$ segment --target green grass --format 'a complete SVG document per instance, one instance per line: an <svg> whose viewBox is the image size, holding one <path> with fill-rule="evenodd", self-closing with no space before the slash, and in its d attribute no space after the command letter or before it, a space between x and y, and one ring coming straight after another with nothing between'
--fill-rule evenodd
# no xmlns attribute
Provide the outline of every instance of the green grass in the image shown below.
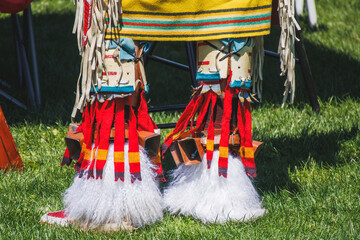
<svg viewBox="0 0 360 240"><path fill-rule="evenodd" d="M306 26L306 18L302 19L303 35L322 111L315 115L311 110L303 84L300 68L297 69L297 88L295 105L280 108L282 97L284 79L279 77L279 65L277 60L266 58L263 103L253 106L253 139L263 141L264 145L257 158L258 176L255 183L263 199L264 205L268 211L264 217L245 223L234 223L205 225L192 218L166 214L163 221L151 226L128 233L121 232L113 233L85 232L72 227L65 228L40 224L39 219L44 212L62 209L62 194L70 185L74 176L74 169L59 165L65 145L63 139L66 133L74 100L74 94L80 59L77 52L76 39L71 33L74 9L70 0L43 0L32 3L43 104L42 109L23 111L1 97L0 102L25 166L24 172L0 173L0 239L116 239L270 239L359 239L360 235L360 164L360 28L357 20L360 15L360 4L358 0L339 1L333 0L316 0L318 14L319 30L313 31ZM156 63L150 62L146 69L150 85L150 106L188 102L190 94L189 74L168 68ZM12 89L1 88L23 102L28 103L27 91L17 83L16 71L10 19L8 15L0 14L0 27L3 33L0 39L0 78L12 85ZM156 48L157 54L186 63L185 44L165 43ZM179 118L180 112L151 114L156 123L174 122ZM275 27L271 36L265 39L265 49L277 49L277 31ZM165 169L171 168L171 164L165 162Z"/></svg>

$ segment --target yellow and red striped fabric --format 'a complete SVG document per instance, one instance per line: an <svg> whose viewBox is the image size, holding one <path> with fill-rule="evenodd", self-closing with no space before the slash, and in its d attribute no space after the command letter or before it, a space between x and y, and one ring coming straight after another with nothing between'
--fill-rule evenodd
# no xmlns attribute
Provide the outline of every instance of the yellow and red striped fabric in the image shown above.
<svg viewBox="0 0 360 240"><path fill-rule="evenodd" d="M128 155L131 180L132 183L136 181L137 180L141 181L142 180L141 176L140 161L139 146L137 128L137 120L133 109L131 103L131 96L128 97L129 107L129 148Z"/></svg>
<svg viewBox="0 0 360 240"><path fill-rule="evenodd" d="M90 104L86 106L84 110L82 126L84 135L84 139L81 153L80 157L78 161L79 165L81 162L81 165L79 173L79 177L82 177L86 172L86 171L91 163L93 155L92 154L92 144L93 134L94 134L92 130L94 126L95 120L95 104L90 105Z"/></svg>
<svg viewBox="0 0 360 240"><path fill-rule="evenodd" d="M250 103L246 100L242 103L238 102L238 110L237 115L239 132L241 141L240 146L239 153L245 168L247 175L255 177L257 176L255 163L254 156L254 151L252 141L252 121ZM242 91L244 90L239 90Z"/></svg>
<svg viewBox="0 0 360 240"><path fill-rule="evenodd" d="M84 135L84 140L80 156L75 166L80 178L84 176L91 178L102 179L104 167L107 160L111 129L114 124L115 129L114 146L114 163L115 181L119 180L124 181L125 159L124 147L125 143L125 123L128 122L129 128L129 149L128 154L131 182L141 181L141 173L139 147L138 136L138 131L147 131L152 132L158 128L148 114L146 102L142 92L140 106L135 110L131 107L126 107L126 105L131 106L131 96L124 98L117 98L101 103L96 100L92 104L88 104L85 108L83 113L82 124L78 127L77 131L82 131ZM159 152L157 157L152 159L152 163L156 165L155 171L159 180L165 181L162 168L161 160ZM63 157L69 158L68 150ZM97 132L96 139L94 139L95 131ZM139 125L139 120L142 121Z"/></svg>
<svg viewBox="0 0 360 240"><path fill-rule="evenodd" d="M227 177L228 159L228 154L229 150L228 145L229 141L230 129L231 116L233 107L232 106L232 101L234 93L233 94L234 90L229 87L229 83L231 79L232 72L230 70L230 74L227 81L228 81L227 85L225 89L225 94L223 108L223 115L221 125L222 130L221 131L221 135L219 147L219 161L218 165L219 169L218 170L219 176Z"/></svg>
<svg viewBox="0 0 360 240"><path fill-rule="evenodd" d="M138 40L171 41L193 41L215 39L246 37L266 35L270 33L270 29L272 4L272 0L224 0L220 1L210 0L185 0L173 1L151 0L134 1L132 0L122 0L123 13L121 17L121 30L114 28L112 34L108 28L107 36L120 33L121 36L128 37Z"/></svg>

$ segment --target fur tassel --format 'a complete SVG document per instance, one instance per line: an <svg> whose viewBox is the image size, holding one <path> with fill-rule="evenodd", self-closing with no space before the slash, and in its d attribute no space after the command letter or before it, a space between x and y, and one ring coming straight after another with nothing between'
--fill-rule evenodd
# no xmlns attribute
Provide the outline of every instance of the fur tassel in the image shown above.
<svg viewBox="0 0 360 240"><path fill-rule="evenodd" d="M265 211L261 204L259 196L245 172L244 167L240 159L229 154L229 166L227 179L218 177L218 168L219 150L214 151L212 163L210 170L207 170L206 153L203 158L202 163L194 165L187 166L183 164L173 171L172 176L172 180L164 193L164 198L165 204L171 213L178 213L192 216L206 223L224 223L227 221L246 221L263 215Z"/></svg>
<svg viewBox="0 0 360 240"><path fill-rule="evenodd" d="M114 149L114 144L110 143L106 164L104 168L103 179L91 179L75 177L73 184L66 191L64 195L64 203L66 207L66 213L72 221L86 227L91 229L100 227L105 224L116 224L120 225L131 224L136 227L148 225L162 219L163 213L163 202L162 197L155 180L156 174L153 170L156 166L152 165L144 150L140 147L140 153L142 180L131 183L129 168L128 149L128 144L125 144L125 181L114 181L114 163L113 159Z"/></svg>

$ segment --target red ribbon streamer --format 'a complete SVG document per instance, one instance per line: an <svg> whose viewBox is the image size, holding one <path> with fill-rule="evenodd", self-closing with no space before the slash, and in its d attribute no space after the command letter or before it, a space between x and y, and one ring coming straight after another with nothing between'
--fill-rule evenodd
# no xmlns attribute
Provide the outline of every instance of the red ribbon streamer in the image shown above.
<svg viewBox="0 0 360 240"><path fill-rule="evenodd" d="M115 98L115 128L114 149L114 163L115 181L119 180L124 181L124 156L125 134L125 112L124 114L125 99L121 98L117 98L116 100Z"/></svg>
<svg viewBox="0 0 360 240"><path fill-rule="evenodd" d="M228 147L230 131L230 126L232 109L232 105L233 93L230 87L229 88L229 83L231 79L231 71L228 80L228 82L225 89L225 95L224 100L223 115L221 125L221 135L219 147L219 161L218 166L219 176L224 176L222 177L227 178L228 160Z"/></svg>
<svg viewBox="0 0 360 240"><path fill-rule="evenodd" d="M141 181L140 165L139 146L138 140L137 125L136 117L134 111L131 106L131 95L128 99L129 103L129 149L128 154L130 170L131 180L132 183L136 181L137 180Z"/></svg>
<svg viewBox="0 0 360 240"><path fill-rule="evenodd" d="M207 165L208 169L210 169L211 163L213 157L214 145L214 109L216 105L217 96L213 91L209 91L206 93L210 95L211 103L210 115L208 128L207 145L207 152L206 150L207 158Z"/></svg>
<svg viewBox="0 0 360 240"><path fill-rule="evenodd" d="M100 178L102 180L103 170L106 162L109 145L110 136L111 128L113 123L114 117L114 110L115 102L113 101L105 101L101 106L98 113L97 114L97 121L99 121L100 122L98 132L98 143L96 165L96 179Z"/></svg>
<svg viewBox="0 0 360 240"><path fill-rule="evenodd" d="M256 168L254 158L253 146L252 141L252 126L251 117L250 104L246 99L243 104L238 103L238 110L237 115L239 132L241 140L241 144L239 150L241 158L245 168L246 173L251 176L256 177ZM239 90L242 91L244 90Z"/></svg>

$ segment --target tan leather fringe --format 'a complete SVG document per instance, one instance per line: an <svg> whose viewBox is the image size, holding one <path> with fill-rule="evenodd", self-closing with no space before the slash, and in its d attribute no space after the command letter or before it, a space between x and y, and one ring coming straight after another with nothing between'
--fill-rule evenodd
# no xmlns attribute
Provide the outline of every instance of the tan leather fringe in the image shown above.
<svg viewBox="0 0 360 240"><path fill-rule="evenodd" d="M76 99L72 114L74 118L78 110L82 111L85 106L90 100L90 88L96 84L101 88L101 81L98 80L103 71L103 63L105 55L105 49L104 38L106 29L109 28L110 32L119 30L114 28L118 28L118 19L122 13L121 4L121 0L89 0L92 2L91 15L91 25L87 32L86 36L83 36L84 32L84 0L76 0L76 12L73 33L77 35L79 53L82 57L80 72L77 84ZM83 46L83 37L87 37L86 46ZM109 19L109 24L107 25L105 21L106 13Z"/></svg>
<svg viewBox="0 0 360 240"><path fill-rule="evenodd" d="M278 52L280 55L280 69L281 71L280 76L288 76L284 84L285 88L282 107L283 107L286 101L289 94L290 94L290 103L292 104L294 100L295 94L295 40L299 40L296 37L296 32L295 28L300 31L300 27L295 18L295 0L279 0L278 10L279 14L279 20L281 28L281 33L278 48Z"/></svg>

